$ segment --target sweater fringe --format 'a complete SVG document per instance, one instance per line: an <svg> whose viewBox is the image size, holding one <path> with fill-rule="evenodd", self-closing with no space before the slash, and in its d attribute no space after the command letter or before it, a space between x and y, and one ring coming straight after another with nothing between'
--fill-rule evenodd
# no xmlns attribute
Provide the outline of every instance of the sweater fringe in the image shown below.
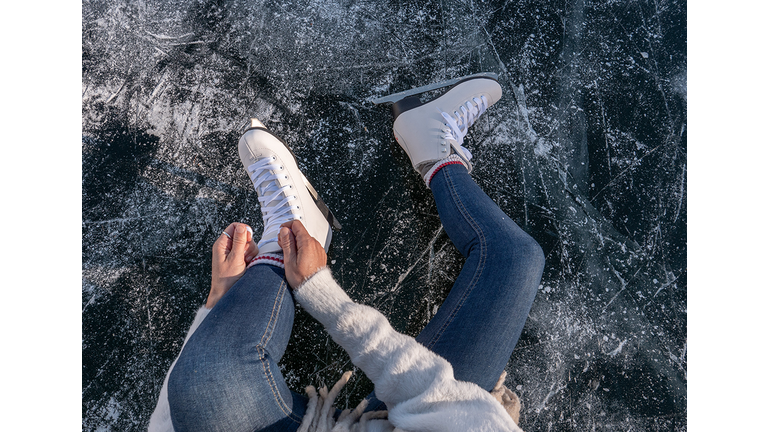
<svg viewBox="0 0 768 432"><path fill-rule="evenodd" d="M354 410L346 409L342 411L338 418L334 420L334 415L336 411L335 401L342 389L348 382L354 373L347 370L335 384L330 391L324 385L319 391L313 386L306 386L305 391L309 399L306 411L298 432L368 432L369 420L379 420L388 418L388 411L383 410L364 413L368 404L368 400L362 400ZM521 404L519 397L504 385L507 374L505 370L490 393L504 408L518 426Z"/></svg>

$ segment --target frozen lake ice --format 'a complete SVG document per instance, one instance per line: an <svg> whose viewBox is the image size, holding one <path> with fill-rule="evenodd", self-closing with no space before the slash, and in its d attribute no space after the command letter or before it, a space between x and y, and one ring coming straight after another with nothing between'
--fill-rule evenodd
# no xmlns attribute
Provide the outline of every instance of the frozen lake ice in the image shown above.
<svg viewBox="0 0 768 432"><path fill-rule="evenodd" d="M497 72L505 96L474 125L465 144L473 153L474 178L500 207L543 246L547 261L542 283L520 341L508 364L506 384L522 398L521 427L528 432L552 430L686 430L687 342L686 249L687 89L686 2L674 1L318 1L83 1L83 198L83 383L83 430L145 430L165 375L210 284L210 246L224 227L236 220L261 228L258 200L237 156L236 143L251 116L257 117L294 147L301 166L345 228L335 235L329 259L333 273L353 299L379 308L399 330L415 336L442 302L464 260L442 230L431 195L392 136L389 110L369 103L373 98L448 78L480 72ZM335 382L352 363L311 317L299 311L283 366L290 388ZM356 374L341 395L352 407L373 387L362 374Z"/></svg>

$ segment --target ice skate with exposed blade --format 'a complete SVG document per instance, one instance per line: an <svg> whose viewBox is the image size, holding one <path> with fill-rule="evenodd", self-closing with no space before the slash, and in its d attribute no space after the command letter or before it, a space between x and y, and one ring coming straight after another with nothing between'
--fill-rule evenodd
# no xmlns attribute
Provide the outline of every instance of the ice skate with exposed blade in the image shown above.
<svg viewBox="0 0 768 432"><path fill-rule="evenodd" d="M497 75L492 73L481 73L420 87L373 100L374 104L391 103L394 117L393 132L398 143L407 153L415 170L421 174L429 186L431 178L442 163L462 163L471 171L471 153L462 144L468 130L487 109L501 98L502 90L497 80ZM428 102L422 102L418 95L445 87L451 87L446 93Z"/></svg>
<svg viewBox="0 0 768 432"><path fill-rule="evenodd" d="M263 235L258 244L260 255L282 253L277 239L280 228L283 223L294 220L300 220L310 234L328 251L332 236L332 227L340 231L341 225L310 183L298 167L297 159L286 143L266 128L258 119L252 118L251 125L240 139L238 145L241 161L255 187L261 208L264 224Z"/></svg>

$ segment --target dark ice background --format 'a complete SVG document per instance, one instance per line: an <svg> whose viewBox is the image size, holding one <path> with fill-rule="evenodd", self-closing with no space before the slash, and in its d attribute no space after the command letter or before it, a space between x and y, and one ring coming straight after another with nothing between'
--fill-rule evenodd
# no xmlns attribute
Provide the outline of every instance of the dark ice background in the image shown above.
<svg viewBox="0 0 768 432"><path fill-rule="evenodd" d="M371 104L370 99L439 80L480 72L498 72L505 95L473 128L465 145L474 153L474 178L502 209L543 246L547 259L544 277L522 337L508 365L507 383L522 399L521 427L527 431L687 430L686 177L686 1L353 1L212 1L208 0L86 1L82 4L83 203L82 392L83 430L128 431L145 429L165 374L210 286L210 245L229 222L244 221L258 230L262 226L257 197L237 157L236 141L253 115L291 143L304 170L345 227L335 235L329 258L334 275L353 298L378 308L404 333L416 335L439 307L464 261L441 228L432 197L392 137L389 109ZM352 363L308 315L300 310L283 366L291 389L336 381ZM341 395L351 406L372 389L370 382L359 372Z"/></svg>

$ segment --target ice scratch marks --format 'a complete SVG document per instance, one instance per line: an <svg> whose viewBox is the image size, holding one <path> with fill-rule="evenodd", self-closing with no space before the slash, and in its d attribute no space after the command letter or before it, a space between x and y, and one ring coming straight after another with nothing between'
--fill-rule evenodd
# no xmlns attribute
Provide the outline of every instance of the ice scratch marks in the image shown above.
<svg viewBox="0 0 768 432"><path fill-rule="evenodd" d="M518 111L522 117L524 122L524 129L528 137L532 142L536 142L538 135L534 130L531 124L529 117L529 111L526 104L526 99L524 89L522 83L518 87L512 86L513 91L518 107Z"/></svg>
<svg viewBox="0 0 768 432"><path fill-rule="evenodd" d="M546 405L550 399L558 393L566 389L567 385L565 384L561 384L556 382L552 384L549 392L541 402L535 409L535 412L538 414L547 407Z"/></svg>
<svg viewBox="0 0 768 432"><path fill-rule="evenodd" d="M663 290L674 283L677 280L678 276L675 276L674 273L665 270L666 280L667 281L660 286L654 294L653 297L654 298ZM672 279L670 279L670 275L672 275Z"/></svg>
<svg viewBox="0 0 768 432"><path fill-rule="evenodd" d="M629 339L625 339L621 341L620 341L619 345L613 350L607 353L608 356L614 357L619 354L622 350L622 349L628 340Z"/></svg>
<svg viewBox="0 0 768 432"><path fill-rule="evenodd" d="M390 291L392 293L397 293L400 288L402 283L416 266L417 266L424 256L428 254L431 251L433 251L434 245L439 236L443 230L442 224L438 229L435 234L430 241L428 245L410 267L403 273L399 276L397 282ZM432 262L430 260L429 264L431 273Z"/></svg>
<svg viewBox="0 0 768 432"><path fill-rule="evenodd" d="M686 172L687 164L684 164L682 170L680 181L680 187L679 191L678 204L676 208L674 219L673 218L673 223L676 223L679 217L682 206L685 193Z"/></svg>
<svg viewBox="0 0 768 432"><path fill-rule="evenodd" d="M594 82L598 104L600 107L604 141L606 145L606 164L609 178L613 177L611 170L611 152L610 145L608 137L608 123L606 117L605 111L605 107L601 96L601 92L598 86L596 79Z"/></svg>
<svg viewBox="0 0 768 432"><path fill-rule="evenodd" d="M169 172L150 165L146 169L142 175L142 178L156 187L166 195L180 201L188 198L189 192L191 190L197 189L197 197L202 198L213 199L224 203L232 199L221 192L199 184L191 180L172 174Z"/></svg>
<svg viewBox="0 0 768 432"><path fill-rule="evenodd" d="M151 36L160 41L172 41L170 40L177 41L183 39L185 39L189 37L194 36L194 33L188 33L178 36L170 36L162 34L154 34L148 31L146 31L147 34Z"/></svg>
<svg viewBox="0 0 768 432"><path fill-rule="evenodd" d="M465 55L466 53L484 46L481 44L479 45L457 46L447 52L443 51L434 51L421 56L410 59L406 57L402 59L386 62L377 61L375 62L337 66L329 66L313 69L317 72L355 70L359 69L366 70L373 70L388 69L400 67L412 67L414 64L422 62L423 60L432 59L446 54L455 55Z"/></svg>
<svg viewBox="0 0 768 432"><path fill-rule="evenodd" d="M502 72L506 75L508 74L508 70L507 68L501 59L495 46L493 43L492 39L490 34L485 27L486 26L483 26L483 30L484 30L489 44L493 50L499 66Z"/></svg>
<svg viewBox="0 0 768 432"><path fill-rule="evenodd" d="M637 166L646 157L653 153L666 143L662 143L652 149L639 158L631 162L631 164L615 177L610 180L607 184L590 199L590 203L594 201L600 194L608 188L612 186L615 182Z"/></svg>
<svg viewBox="0 0 768 432"><path fill-rule="evenodd" d="M115 223L124 224L128 222L145 219L145 218L162 216L168 214L165 212L156 213L147 215L139 215L134 217L130 217L116 218L105 220L85 220L81 223L85 226L90 225L106 225Z"/></svg>
<svg viewBox="0 0 768 432"><path fill-rule="evenodd" d="M611 298L611 300L605 305L603 309L603 314L607 309L608 307L622 292L626 290L627 286L626 282L615 269L612 265L610 266L612 271L619 280L621 284L622 287L619 292Z"/></svg>
<svg viewBox="0 0 768 432"><path fill-rule="evenodd" d="M114 268L109 268L101 266L85 267L82 272L83 290L84 295L92 295L83 308L81 313L84 313L87 308L94 303L103 292L109 292L110 288L119 277L128 270L126 267Z"/></svg>
<svg viewBox="0 0 768 432"><path fill-rule="evenodd" d="M150 39L143 36L138 36L151 44L155 51L166 57L169 55L168 52L160 48L159 44L162 44L163 48L167 47L171 47L193 45L200 45L208 42L201 40L192 41L188 40L195 36L195 33L188 33L178 36L170 36L163 34L155 34L145 30L145 33L155 39Z"/></svg>
<svg viewBox="0 0 768 432"><path fill-rule="evenodd" d="M182 199L187 195L179 190L179 185L197 189L196 199L212 199L224 203L232 202L233 197L242 193L243 189L231 184L221 182L200 174L154 158L141 176L146 180L170 196Z"/></svg>
<svg viewBox="0 0 768 432"><path fill-rule="evenodd" d="M124 80L120 87L119 87L117 91L116 91L106 100L105 104L109 105L108 104L115 99L125 86L127 80Z"/></svg>
<svg viewBox="0 0 768 432"><path fill-rule="evenodd" d="M168 74L167 72L163 74L147 100L144 104L149 105L155 97L167 88L166 83Z"/></svg>
<svg viewBox="0 0 768 432"><path fill-rule="evenodd" d="M370 213L373 218L377 215L385 200L390 193L394 188L394 186L390 186L389 188L382 196L374 207L374 210ZM350 255L354 255L357 251L358 247L363 243L365 236L370 226L366 226L362 233L358 236L359 241L352 247L350 251Z"/></svg>
<svg viewBox="0 0 768 432"><path fill-rule="evenodd" d="M150 298L150 295L152 291L152 286L148 283L144 290L144 307L146 308L147 318L147 328L149 335L149 349L150 353L155 354L155 349L152 320L152 302ZM152 370L153 376L155 376L156 365L154 362L150 362L150 366ZM142 257L142 270L146 273L146 260Z"/></svg>
<svg viewBox="0 0 768 432"><path fill-rule="evenodd" d="M93 294L82 310L81 313L84 313L88 306L89 306L94 303L95 299L97 298L97 294Z"/></svg>
<svg viewBox="0 0 768 432"><path fill-rule="evenodd" d="M376 236L371 248L371 253L368 259L368 264L366 268L365 278L363 280L363 290L367 284L371 279L370 273L372 265L374 261L374 254L376 250L376 246L378 243L381 233L382 225L378 225L378 228Z"/></svg>
<svg viewBox="0 0 768 432"><path fill-rule="evenodd" d="M684 376L687 381L687 370L684 364L686 360L685 359L687 352L687 339L682 348L679 356L673 354L671 350L667 347L667 352L670 360L677 365L684 375Z"/></svg>

